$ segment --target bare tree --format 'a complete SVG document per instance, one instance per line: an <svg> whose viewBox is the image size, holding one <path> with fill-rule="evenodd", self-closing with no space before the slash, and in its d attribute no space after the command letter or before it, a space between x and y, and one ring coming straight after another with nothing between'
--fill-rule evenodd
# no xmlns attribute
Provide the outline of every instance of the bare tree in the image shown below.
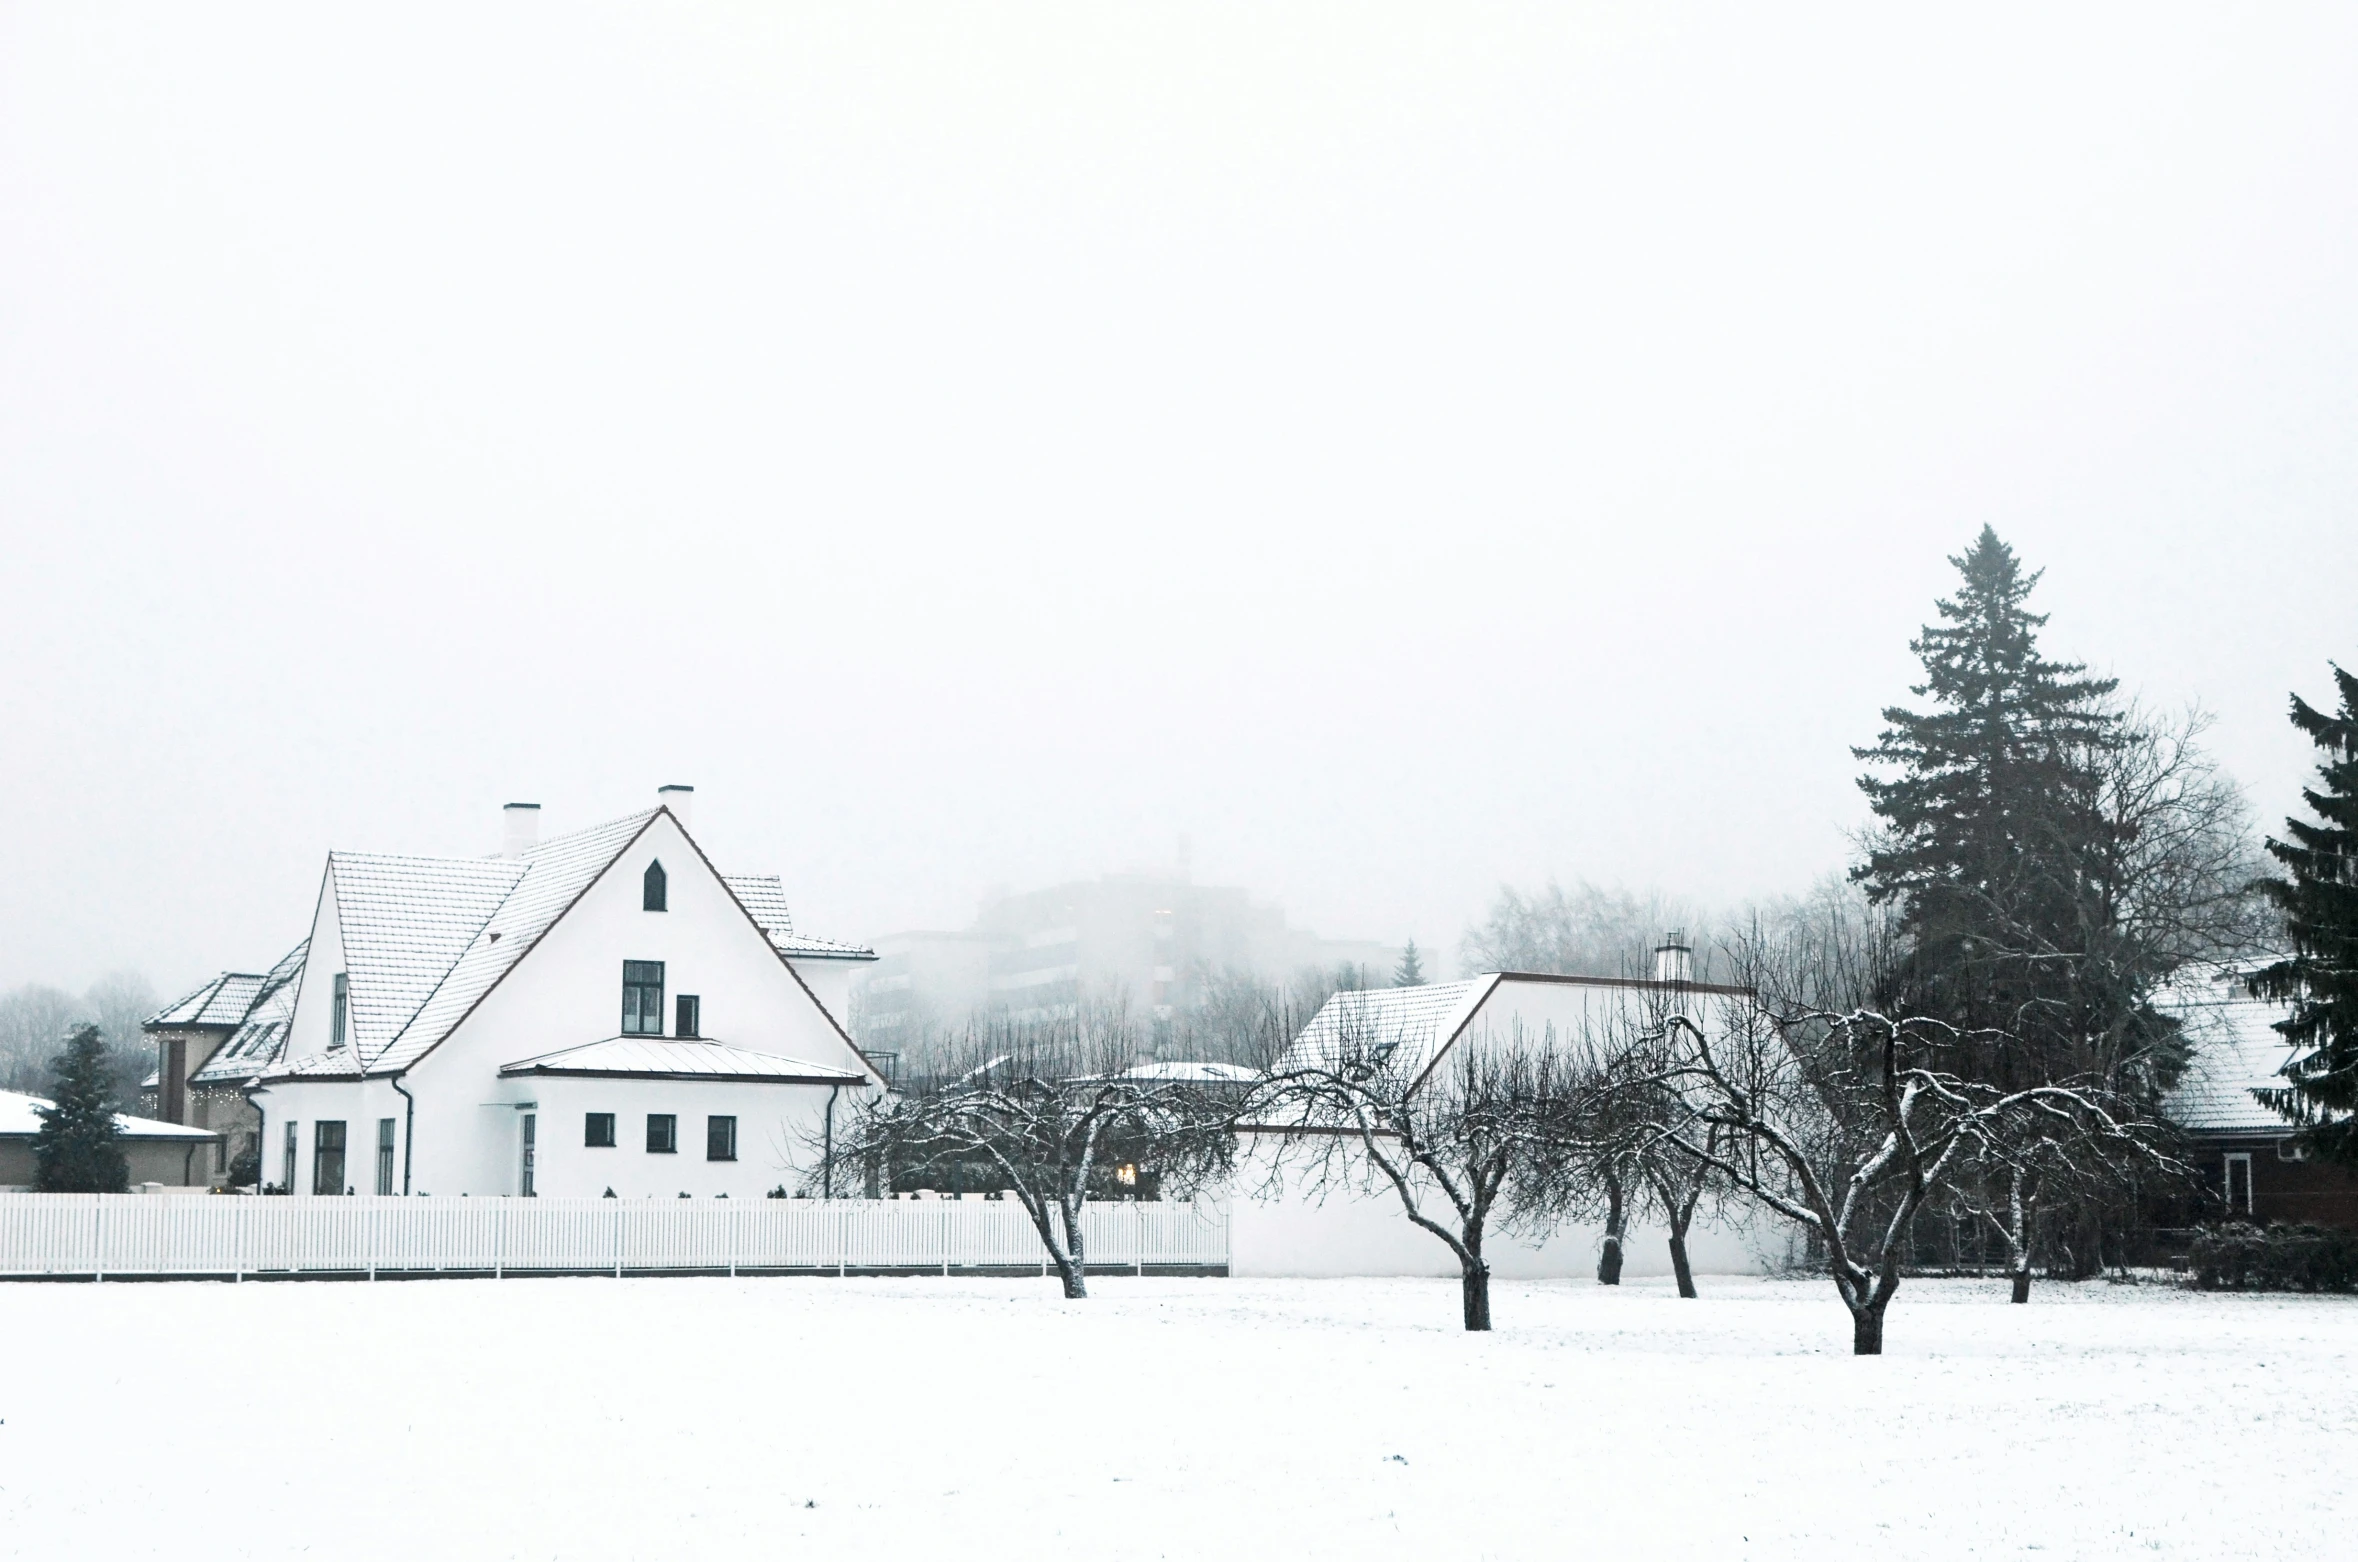
<svg viewBox="0 0 2358 1562"><path fill-rule="evenodd" d="M1491 1329L1490 1270L1483 1245L1494 1224L1517 1223L1528 1229L1547 1220L1544 1204L1519 1202L1521 1191L1548 1182L1546 1167L1561 1151L1561 1127L1586 1115L1563 1099L1582 1085L1578 1072L1550 1034L1462 1037L1435 1057L1431 1035L1384 993L1345 993L1338 995L1292 1045L1256 1093L1247 1123L1276 1147L1265 1168L1273 1187L1295 1180L1312 1199L1374 1187L1390 1191L1410 1223L1444 1243L1460 1268L1463 1327L1472 1332Z"/></svg>
<svg viewBox="0 0 2358 1562"><path fill-rule="evenodd" d="M1543 892L1526 894L1502 885L1483 923L1468 927L1461 942L1461 964L1467 972L1506 971L1613 976L1641 971L1664 927L1704 928L1705 921L1693 906L1654 891L1639 895L1620 889L1607 890L1582 879L1568 891L1552 881Z"/></svg>
<svg viewBox="0 0 2358 1562"><path fill-rule="evenodd" d="M2033 1154L2073 1165L2100 1158L2167 1164L2151 1133L2100 1080L2048 1082L2010 1089L1959 1072L1958 1061L1982 1056L1999 1038L1966 1034L1943 1022L1859 1006L1840 1009L1810 998L1874 991L1874 969L1854 963L1874 940L1850 937L1825 948L1786 948L1779 959L1757 943L1736 953L1762 995L1759 1001L1722 1010L1710 1027L1683 1013L1667 1017L1649 1076L1677 1095L1684 1115L1663 1138L1768 1210L1804 1228L1821 1244L1838 1293L1852 1317L1855 1354L1881 1353L1886 1309L1900 1282L1916 1217L1929 1201L1953 1194L1977 1169L2029 1162Z"/></svg>
<svg viewBox="0 0 2358 1562"><path fill-rule="evenodd" d="M1245 1089L1228 1081L1140 1065L1138 1037L1123 1006L1082 1004L1062 1015L1020 1022L1002 1018L976 1025L952 1059L898 1093L862 1105L804 1180L815 1189L831 1167L846 1182L882 1169L892 1180L994 1194L1022 1203L1070 1299L1087 1296L1083 1211L1088 1200L1138 1193L1185 1196L1229 1170L1233 1159L1235 1115Z"/></svg>

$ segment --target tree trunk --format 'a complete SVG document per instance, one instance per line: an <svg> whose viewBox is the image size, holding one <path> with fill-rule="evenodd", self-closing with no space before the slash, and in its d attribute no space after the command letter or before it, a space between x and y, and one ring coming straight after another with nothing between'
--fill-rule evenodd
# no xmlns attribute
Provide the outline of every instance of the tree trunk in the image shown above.
<svg viewBox="0 0 2358 1562"><path fill-rule="evenodd" d="M1085 1299L1087 1295L1084 1270L1079 1263L1059 1256L1056 1261L1063 1288L1064 1299Z"/></svg>
<svg viewBox="0 0 2358 1562"><path fill-rule="evenodd" d="M1698 1296L1691 1268L1684 1230L1674 1230L1669 1238L1669 1248L1679 1295L1686 1299L1694 1299Z"/></svg>
<svg viewBox="0 0 2358 1562"><path fill-rule="evenodd" d="M2026 1258L2018 1261L2013 1270L2012 1278L2011 1303L2016 1304L2026 1304L2030 1298L2032 1275Z"/></svg>
<svg viewBox="0 0 2358 1562"><path fill-rule="evenodd" d="M1477 1259L1462 1264L1462 1289L1465 1329L1470 1332L1487 1332L1492 1329L1489 1290L1490 1272L1486 1263Z"/></svg>
<svg viewBox="0 0 2358 1562"><path fill-rule="evenodd" d="M1854 1325L1854 1355L1882 1355L1883 1338L1884 1303L1873 1303L1853 1309Z"/></svg>
<svg viewBox="0 0 2358 1562"><path fill-rule="evenodd" d="M1604 1237L1597 1274L1598 1283L1611 1286L1618 1286L1623 1266L1622 1241L1625 1217L1623 1189L1617 1177L1607 1176L1608 1210Z"/></svg>

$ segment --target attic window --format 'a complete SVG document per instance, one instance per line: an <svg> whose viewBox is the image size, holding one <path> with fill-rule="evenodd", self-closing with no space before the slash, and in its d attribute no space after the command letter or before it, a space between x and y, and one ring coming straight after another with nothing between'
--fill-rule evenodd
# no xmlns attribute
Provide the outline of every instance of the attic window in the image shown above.
<svg viewBox="0 0 2358 1562"><path fill-rule="evenodd" d="M660 861L651 861L643 877L643 909L648 912L663 912L667 910L667 877Z"/></svg>

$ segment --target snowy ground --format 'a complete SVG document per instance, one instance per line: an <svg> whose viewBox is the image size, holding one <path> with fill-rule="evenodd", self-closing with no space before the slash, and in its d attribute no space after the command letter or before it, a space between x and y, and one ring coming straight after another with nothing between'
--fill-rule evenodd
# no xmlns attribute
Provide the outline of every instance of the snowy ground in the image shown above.
<svg viewBox="0 0 2358 1562"><path fill-rule="evenodd" d="M1704 1301L1682 1303L1662 1285L1501 1284L1491 1337L1456 1331L1454 1286L1432 1281L1101 1280L1091 1301L1066 1305L1038 1281L645 1279L365 1284L0 1285L0 1554L11 1556L634 1557L1621 1557L2333 1556L2358 1532L2358 1304L2342 1299L2206 1297L2152 1287L2044 1287L2032 1307L2008 1307L1992 1283L1916 1282L1894 1304L1886 1358L1851 1359L1840 1305L1820 1283L1712 1280ZM141 1337L175 1352L153 1372L86 1372Z"/></svg>

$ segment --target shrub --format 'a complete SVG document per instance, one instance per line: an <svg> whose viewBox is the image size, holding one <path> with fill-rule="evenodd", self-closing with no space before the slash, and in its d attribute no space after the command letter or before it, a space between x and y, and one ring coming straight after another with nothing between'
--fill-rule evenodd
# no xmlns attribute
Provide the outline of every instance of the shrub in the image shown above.
<svg viewBox="0 0 2358 1562"><path fill-rule="evenodd" d="M2305 1225L2272 1227L2264 1231L2246 1223L2206 1228L2195 1238L2188 1256L2194 1286L2208 1290L2283 1290L2347 1292L2358 1289L2358 1231Z"/></svg>

